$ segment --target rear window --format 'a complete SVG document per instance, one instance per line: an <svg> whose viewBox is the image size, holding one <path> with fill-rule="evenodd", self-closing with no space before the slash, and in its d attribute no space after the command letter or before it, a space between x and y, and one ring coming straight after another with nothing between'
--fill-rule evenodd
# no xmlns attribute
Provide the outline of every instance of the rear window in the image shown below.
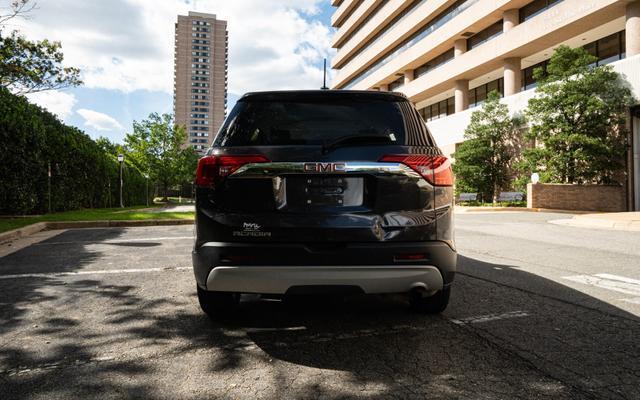
<svg viewBox="0 0 640 400"><path fill-rule="evenodd" d="M215 139L214 146L218 147L231 146L270 146L293 145L323 145L348 136L386 136L390 144L405 144L405 131L401 108L399 102L380 99L367 100L330 98L332 99L293 101L263 100L256 101L250 100L238 102L225 122Z"/></svg>

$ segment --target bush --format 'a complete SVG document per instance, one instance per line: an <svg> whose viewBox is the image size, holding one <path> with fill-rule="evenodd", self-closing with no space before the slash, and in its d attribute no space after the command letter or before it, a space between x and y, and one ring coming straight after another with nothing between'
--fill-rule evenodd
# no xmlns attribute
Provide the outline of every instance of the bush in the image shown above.
<svg viewBox="0 0 640 400"><path fill-rule="evenodd" d="M52 114L28 102L26 98L9 93L5 88L0 89L0 214L32 214L43 213L48 210L48 195L47 172L51 165L51 211L63 211L84 208L119 206L119 165L114 156L105 153L89 136L76 128L65 125ZM132 165L126 165L123 174L125 183L123 194L125 205L145 204L146 200L146 181L142 174Z"/></svg>

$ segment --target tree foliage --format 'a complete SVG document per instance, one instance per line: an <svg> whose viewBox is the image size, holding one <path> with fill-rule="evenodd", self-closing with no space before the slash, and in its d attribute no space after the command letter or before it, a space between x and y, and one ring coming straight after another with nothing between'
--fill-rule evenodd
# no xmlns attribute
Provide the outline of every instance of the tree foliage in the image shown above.
<svg viewBox="0 0 640 400"><path fill-rule="evenodd" d="M14 31L8 36L0 36L0 85L15 94L23 94L64 88L81 85L80 70L76 68L63 66L62 63L64 58L60 42L52 42L46 39L41 41L30 41Z"/></svg>
<svg viewBox="0 0 640 400"><path fill-rule="evenodd" d="M581 48L572 49L566 46L560 46L555 51L545 71L541 69L534 70L534 77L538 82L537 95L529 101L527 117L531 125L527 138L536 141L537 146L524 152L523 170L528 173L539 172L542 182L567 183L590 183L609 184L616 181L616 176L622 171L627 142L627 133L624 127L627 108L634 102L627 83L609 66L592 67L597 59Z"/></svg>
<svg viewBox="0 0 640 400"><path fill-rule="evenodd" d="M459 191L466 192L477 192L482 194L483 199L491 199L495 202L500 191L510 187L515 145L518 141L518 130L522 123L521 119L510 116L507 106L500 102L500 95L495 91L491 91L481 109L472 113L470 122L465 131L465 141L460 144L455 154L455 162L453 166L456 177L456 185Z"/></svg>
<svg viewBox="0 0 640 400"><path fill-rule="evenodd" d="M5 13L0 8L0 85L15 94L24 94L59 89L81 85L80 70L76 68L63 66L64 57L61 43L45 39L40 41L29 41L15 30L6 35L3 28L10 19L18 17L25 17L36 8L35 3L28 0L13 0Z"/></svg>
<svg viewBox="0 0 640 400"><path fill-rule="evenodd" d="M0 34L2 30L2 26L6 24L10 20L17 17L25 17L38 6L36 3L30 0L12 0L8 7L0 7L0 12L3 12L0 15Z"/></svg>
<svg viewBox="0 0 640 400"><path fill-rule="evenodd" d="M172 115L152 113L147 119L139 122L134 122L133 133L127 134L125 140L125 145L129 155L140 169L149 175L151 180L162 187L165 198L169 188L174 185L192 181L197 166L198 156L191 147L184 148L186 134L184 127L174 124Z"/></svg>
<svg viewBox="0 0 640 400"><path fill-rule="evenodd" d="M84 133L76 128L65 125L52 114L28 102L24 97L11 94L4 87L0 90L0 214L24 214L43 213L48 210L48 170L51 169L51 199L52 211L61 211L85 208L114 206L118 204L119 176L119 165L114 155L108 154ZM123 193L125 205L145 204L146 200L146 183L144 177L134 165L127 163L123 171L125 185Z"/></svg>

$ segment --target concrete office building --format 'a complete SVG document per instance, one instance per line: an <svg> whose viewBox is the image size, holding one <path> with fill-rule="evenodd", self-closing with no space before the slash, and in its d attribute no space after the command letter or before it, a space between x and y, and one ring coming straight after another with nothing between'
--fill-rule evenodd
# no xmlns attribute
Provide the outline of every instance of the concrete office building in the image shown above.
<svg viewBox="0 0 640 400"><path fill-rule="evenodd" d="M191 146L197 151L202 153L208 148L226 115L227 95L228 35L225 21L219 20L212 14L190 12L187 16L179 15L175 28L174 83L174 107L175 123L185 127L187 134L186 146Z"/></svg>
<svg viewBox="0 0 640 400"><path fill-rule="evenodd" d="M331 0L336 9L331 22L337 30L332 42L337 51L331 65L337 72L332 83L335 89L391 90L404 93L416 105L438 143L448 155L453 153L457 144L463 141L463 134L474 108L482 104L491 90L499 90L512 113L523 110L534 93L536 84L533 78L533 69L546 63L557 45L583 46L598 58L598 65L611 64L615 70L623 74L632 87L636 98L640 98L640 0ZM640 210L640 108L634 107L629 112L629 124L632 132L633 148L627 160L629 178L627 194L629 209Z"/></svg>

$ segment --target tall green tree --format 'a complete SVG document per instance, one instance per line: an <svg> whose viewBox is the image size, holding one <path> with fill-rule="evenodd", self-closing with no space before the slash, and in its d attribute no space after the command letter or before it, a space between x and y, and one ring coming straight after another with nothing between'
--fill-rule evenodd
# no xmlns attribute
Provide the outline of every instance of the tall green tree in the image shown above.
<svg viewBox="0 0 640 400"><path fill-rule="evenodd" d="M9 20L30 13L35 7L35 3L28 0L13 0L8 8L8 12L0 15L0 87L4 87L14 94L24 94L59 89L81 85L80 69L72 67L63 66L64 57L61 43L45 39L40 41L30 41L16 31L5 34L4 30Z"/></svg>
<svg viewBox="0 0 640 400"><path fill-rule="evenodd" d="M624 156L627 145L627 133L624 127L626 113L633 100L628 84L609 66L593 67L597 59L582 48L573 49L566 46L560 46L555 51L548 64L546 71L540 68L534 71L534 77L538 82L537 95L528 102L527 118L531 125L527 137L536 142L537 146L524 152L523 169L528 173L539 172L542 182L583 184L583 183L613 184L624 165Z"/></svg>
<svg viewBox="0 0 640 400"><path fill-rule="evenodd" d="M139 122L134 121L133 132L125 136L125 146L128 151L128 155L132 158L140 170L149 175L151 180L159 185L163 190L163 194L166 199L169 188L174 185L190 182L196 169L198 157L190 147L184 147L186 136L184 128L173 123L173 118L171 114L163 114L151 113L147 119Z"/></svg>
<svg viewBox="0 0 640 400"><path fill-rule="evenodd" d="M507 106L500 102L500 95L495 91L491 91L481 109L472 113L470 123L467 127L464 134L465 140L458 148L455 154L455 162L453 166L456 177L456 184L460 192L477 192L482 194L483 199L491 199L495 203L500 192L510 186L513 174L512 169L516 143L518 143L518 130L522 123L521 118L511 117Z"/></svg>

